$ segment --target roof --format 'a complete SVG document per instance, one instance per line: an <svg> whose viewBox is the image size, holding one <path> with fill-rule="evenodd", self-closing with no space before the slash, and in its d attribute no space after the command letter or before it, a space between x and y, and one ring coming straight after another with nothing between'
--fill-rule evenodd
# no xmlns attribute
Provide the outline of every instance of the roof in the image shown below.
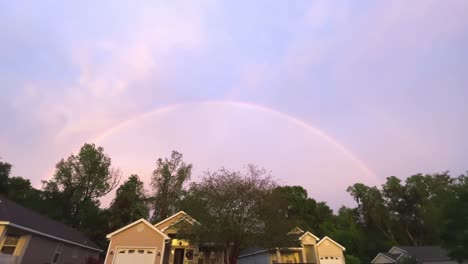
<svg viewBox="0 0 468 264"><path fill-rule="evenodd" d="M299 251L303 248L297 247L276 247L268 248L256 247L252 247L241 251L240 255L239 253L239 258L248 256L253 255L270 252L278 250L283 251Z"/></svg>
<svg viewBox="0 0 468 264"><path fill-rule="evenodd" d="M398 246L396 247L406 252L411 256L415 258L419 261L436 261L451 260L451 259L448 255L447 251L438 246Z"/></svg>
<svg viewBox="0 0 468 264"><path fill-rule="evenodd" d="M318 246L323 242L326 240L330 241L331 242L342 249L344 251L346 250L345 247L344 247L332 239L327 236L326 236L321 239L323 240L321 240L317 243L317 247Z"/></svg>
<svg viewBox="0 0 468 264"><path fill-rule="evenodd" d="M154 225L155 226L157 227L166 222L182 214L185 217L197 223L199 222L197 221L185 212L183 211L179 211L179 212L159 222Z"/></svg>
<svg viewBox="0 0 468 264"><path fill-rule="evenodd" d="M307 235L308 235L312 236L317 242L319 239L319 238L310 232L308 231L304 233L297 239L301 240Z"/></svg>
<svg viewBox="0 0 468 264"><path fill-rule="evenodd" d="M378 253L381 254L391 259L396 261L398 257L402 256L399 254L383 253Z"/></svg>
<svg viewBox="0 0 468 264"><path fill-rule="evenodd" d="M83 234L77 230L57 221L53 220L30 209L22 206L0 195L0 223L6 225L7 225L33 233L68 243L98 251L102 251L98 246Z"/></svg>
<svg viewBox="0 0 468 264"><path fill-rule="evenodd" d="M160 230L154 226L146 220L142 218L140 219L135 221L113 232L107 235L106 234L106 238L110 238L114 235L123 231L139 223L143 223L150 227L153 230L160 234L166 239L170 239L170 237L165 234Z"/></svg>
<svg viewBox="0 0 468 264"><path fill-rule="evenodd" d="M371 262L371 263L375 263L375 262L378 258L379 256L383 256L385 258L390 260L394 262L396 262L396 261L401 254L397 254L385 253L381 252L377 254Z"/></svg>

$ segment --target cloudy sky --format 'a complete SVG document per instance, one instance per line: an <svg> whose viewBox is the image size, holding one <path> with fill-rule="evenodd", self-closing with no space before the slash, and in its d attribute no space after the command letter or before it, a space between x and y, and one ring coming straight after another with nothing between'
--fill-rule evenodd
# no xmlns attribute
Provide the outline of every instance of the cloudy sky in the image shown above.
<svg viewBox="0 0 468 264"><path fill-rule="evenodd" d="M450 170L455 176L467 170L468 126L468 0L364 1L142 1L0 1L0 158L15 165L13 174L28 178L37 187L53 174L55 164L62 158L76 152L84 142L93 142L102 146L126 176L137 172L144 180L149 178L157 158L169 156L172 149L182 152L186 160L194 164L194 181L205 171L224 167L239 170L247 163L254 163L265 168L283 184L302 184L314 198L327 201L334 209L343 204L349 205L353 203L344 190L355 181L378 186L390 175L405 177L419 172L430 173Z"/></svg>

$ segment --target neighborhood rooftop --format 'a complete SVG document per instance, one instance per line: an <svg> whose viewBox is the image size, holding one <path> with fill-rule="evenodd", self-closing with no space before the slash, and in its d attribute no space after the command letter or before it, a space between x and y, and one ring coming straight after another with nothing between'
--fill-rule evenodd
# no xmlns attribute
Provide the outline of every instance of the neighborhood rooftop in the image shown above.
<svg viewBox="0 0 468 264"><path fill-rule="evenodd" d="M30 209L24 207L0 195L0 222L10 225L17 228L25 230L59 240L66 243L69 243L88 248L93 249L97 251L101 251L97 245L80 232L66 225L42 215Z"/></svg>

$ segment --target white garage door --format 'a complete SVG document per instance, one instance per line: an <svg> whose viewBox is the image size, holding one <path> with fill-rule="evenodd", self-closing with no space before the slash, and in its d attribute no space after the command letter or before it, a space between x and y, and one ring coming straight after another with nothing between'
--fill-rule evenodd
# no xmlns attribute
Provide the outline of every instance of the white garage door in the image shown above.
<svg viewBox="0 0 468 264"><path fill-rule="evenodd" d="M341 264L341 259L338 257L320 257L320 264Z"/></svg>
<svg viewBox="0 0 468 264"><path fill-rule="evenodd" d="M154 262L156 254L156 248L119 248L117 251L115 258L113 263L116 264L150 264L154 264Z"/></svg>

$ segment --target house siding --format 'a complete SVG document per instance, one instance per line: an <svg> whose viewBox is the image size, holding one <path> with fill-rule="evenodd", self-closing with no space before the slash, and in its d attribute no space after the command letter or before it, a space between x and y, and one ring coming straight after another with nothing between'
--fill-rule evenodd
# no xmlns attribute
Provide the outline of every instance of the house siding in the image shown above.
<svg viewBox="0 0 468 264"><path fill-rule="evenodd" d="M319 259L322 257L339 257L341 261L341 263L345 263L343 252L343 250L339 247L333 243L329 242L330 243L325 243L329 241L323 241L325 242L317 246L318 257Z"/></svg>
<svg viewBox="0 0 468 264"><path fill-rule="evenodd" d="M133 226L116 234L111 237L111 242L108 249L107 254L106 260L105 264L109 264L113 263L113 259L116 254L111 255L111 251L115 253L118 248L140 248L145 248L143 247L152 248L157 248L157 253L154 264L160 264L163 256L164 237L159 233L150 227L143 223L138 224Z"/></svg>
<svg viewBox="0 0 468 264"><path fill-rule="evenodd" d="M99 252L79 247L78 256L75 258L72 257L73 251L77 246L40 236L32 235L30 239L21 261L22 264L48 264L52 262L58 244L63 244L62 251L58 260L57 264L79 264L84 263L86 256L98 258Z"/></svg>

